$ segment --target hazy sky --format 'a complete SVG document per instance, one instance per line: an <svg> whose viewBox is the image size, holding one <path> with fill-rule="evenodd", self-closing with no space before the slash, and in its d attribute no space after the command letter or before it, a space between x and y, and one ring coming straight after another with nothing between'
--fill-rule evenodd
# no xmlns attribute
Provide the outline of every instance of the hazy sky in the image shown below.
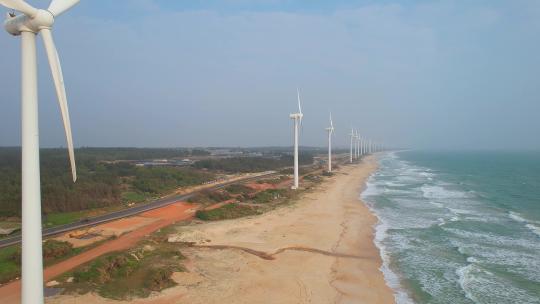
<svg viewBox="0 0 540 304"><path fill-rule="evenodd" d="M540 0L484 1L348 1L228 0L220 1L82 0L78 6L58 19L54 31L64 71L76 146L233 146L290 145L292 141L292 123L288 115L296 110L296 86L301 90L305 117L301 145L325 146L329 110L334 116L337 145L347 145L351 125L357 127L363 135L398 146L445 148L499 148L503 147L540 148ZM0 36L0 146L20 145L20 39L1 31ZM41 144L48 147L66 146L52 81L40 39L38 47ZM49 1L28 1L37 7L47 7Z"/></svg>

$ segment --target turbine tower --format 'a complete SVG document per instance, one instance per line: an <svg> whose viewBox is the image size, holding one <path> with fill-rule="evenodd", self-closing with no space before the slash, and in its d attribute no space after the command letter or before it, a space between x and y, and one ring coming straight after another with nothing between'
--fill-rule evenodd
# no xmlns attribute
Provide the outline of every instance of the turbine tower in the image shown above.
<svg viewBox="0 0 540 304"><path fill-rule="evenodd" d="M358 130L356 130L356 159L359 159L360 157L360 134L358 134Z"/></svg>
<svg viewBox="0 0 540 304"><path fill-rule="evenodd" d="M328 133L328 172L332 172L332 146L331 139L334 132L334 128L332 118L332 116L330 112L330 127L326 128L326 130Z"/></svg>
<svg viewBox="0 0 540 304"><path fill-rule="evenodd" d="M357 145L358 137L357 132L358 134L357 130L354 130L354 136L353 134L354 140L354 158L356 161L358 154L358 149L357 151L358 146Z"/></svg>
<svg viewBox="0 0 540 304"><path fill-rule="evenodd" d="M298 156L299 134L299 128L302 122L303 116L301 106L300 96L298 88L297 89L298 111L297 113L290 114L290 119L294 119L294 180L293 184L292 189L298 189L299 185L299 177Z"/></svg>
<svg viewBox="0 0 540 304"><path fill-rule="evenodd" d="M364 140L361 135L360 138L358 140L358 152L360 155L360 156L364 155L364 151L362 149L362 145L364 144Z"/></svg>
<svg viewBox="0 0 540 304"><path fill-rule="evenodd" d="M41 33L54 83L66 136L73 181L77 179L70 122L65 87L59 57L52 36L52 27L56 18L77 4L80 0L53 0L47 9L37 9L22 0L0 0L0 5L21 12L21 15L8 14L7 19L4 24L6 31L14 36L21 36L21 112L22 126L21 130L22 162L22 267L21 273L22 289L22 304L43 303L43 272L42 249L41 198L39 156L39 141L37 73L36 38L37 34Z"/></svg>
<svg viewBox="0 0 540 304"><path fill-rule="evenodd" d="M355 129L351 128L350 139L350 163L354 162L353 161L353 145L354 139L355 133L354 135L354 130ZM355 146L355 152L356 150L356 145L354 142Z"/></svg>

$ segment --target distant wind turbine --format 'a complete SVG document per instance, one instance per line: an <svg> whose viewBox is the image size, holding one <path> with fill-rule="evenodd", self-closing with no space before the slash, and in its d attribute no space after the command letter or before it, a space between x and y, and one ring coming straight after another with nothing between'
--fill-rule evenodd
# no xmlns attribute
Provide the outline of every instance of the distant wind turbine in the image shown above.
<svg viewBox="0 0 540 304"><path fill-rule="evenodd" d="M330 127L326 128L326 130L328 133L328 172L332 172L332 141L331 143L332 136L334 132L334 128L332 118L331 112L330 114Z"/></svg>
<svg viewBox="0 0 540 304"><path fill-rule="evenodd" d="M299 185L299 168L298 161L299 153L298 155L299 143L299 128L302 122L303 116L302 112L301 105L299 90L297 89L298 112L296 113L290 114L290 118L294 120L294 180L293 184L292 189L298 189Z"/></svg>
<svg viewBox="0 0 540 304"><path fill-rule="evenodd" d="M360 157L360 133L359 135L358 130L356 130L356 159L359 159Z"/></svg>
<svg viewBox="0 0 540 304"><path fill-rule="evenodd" d="M0 4L6 7L24 13L20 15L8 14L4 24L7 32L15 36L21 36L21 83L22 155L22 262L21 268L22 292L22 304L43 303L43 271L42 248L41 195L40 179L38 105L36 37L41 32L45 49L51 70L65 131L73 181L77 178L69 114L63 76L58 54L52 35L52 27L56 18L77 4L80 0L53 0L47 9L37 9L22 0L0 0Z"/></svg>
<svg viewBox="0 0 540 304"><path fill-rule="evenodd" d="M358 134L357 130L354 130L354 158L356 161L358 154L358 144L357 146L358 138Z"/></svg>
<svg viewBox="0 0 540 304"><path fill-rule="evenodd" d="M363 147L364 143L364 137L363 139L361 135L360 138L358 140L358 154L360 154L360 156L364 155Z"/></svg>
<svg viewBox="0 0 540 304"><path fill-rule="evenodd" d="M351 127L350 139L350 163L354 162L353 161L353 142L355 146L355 152L356 150L356 143L354 142L354 138L355 134L354 133L354 129Z"/></svg>

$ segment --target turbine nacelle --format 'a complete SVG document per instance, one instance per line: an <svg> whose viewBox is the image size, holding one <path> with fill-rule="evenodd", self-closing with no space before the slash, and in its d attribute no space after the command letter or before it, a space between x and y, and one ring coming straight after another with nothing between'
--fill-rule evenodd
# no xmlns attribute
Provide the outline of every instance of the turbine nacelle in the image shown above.
<svg viewBox="0 0 540 304"><path fill-rule="evenodd" d="M301 113L294 113L289 115L290 119L292 119L297 120L295 119L301 120L303 118L303 114Z"/></svg>
<svg viewBox="0 0 540 304"><path fill-rule="evenodd" d="M9 18L4 22L4 26L7 32L15 36L21 35L21 32L30 32L37 33L41 30L46 29L50 29L54 23L54 14L47 10L38 9L34 16L30 17L26 15L20 15L13 17Z"/></svg>
<svg viewBox="0 0 540 304"><path fill-rule="evenodd" d="M37 9L27 3L23 0L0 0L0 5L23 13L24 15L17 16L9 15L5 23L5 27L8 32L13 35L19 35L23 32L30 32L37 33L41 30L51 28L54 22L55 18L68 10L78 3L81 0L52 0L48 8L46 9Z"/></svg>
<svg viewBox="0 0 540 304"><path fill-rule="evenodd" d="M333 121L332 119L332 115L330 112L330 120L329 118L330 123L330 127L326 128L326 132L327 131L332 134L334 131Z"/></svg>

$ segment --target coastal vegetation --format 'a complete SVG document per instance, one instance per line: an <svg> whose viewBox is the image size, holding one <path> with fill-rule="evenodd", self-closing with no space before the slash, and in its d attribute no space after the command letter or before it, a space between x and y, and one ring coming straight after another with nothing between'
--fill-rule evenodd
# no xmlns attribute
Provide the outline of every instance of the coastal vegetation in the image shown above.
<svg viewBox="0 0 540 304"><path fill-rule="evenodd" d="M227 191L221 190L217 190L215 191L202 191L196 194L190 198L189 197L188 202L195 203L203 205L208 205L221 202L227 200L231 198L231 196Z"/></svg>
<svg viewBox="0 0 540 304"><path fill-rule="evenodd" d="M43 259L45 266L54 264L72 256L76 255L97 245L98 243L89 246L74 248L72 244L68 242L51 239L43 242ZM20 245L4 247L0 249L0 284L3 284L20 277L21 253L21 249Z"/></svg>
<svg viewBox="0 0 540 304"><path fill-rule="evenodd" d="M133 163L117 160L129 160L166 157L184 157L192 155L205 155L204 151L181 149L143 149L121 148L84 148L76 150L77 158L78 181L73 184L69 171L66 152L62 149L41 149L41 158L42 205L45 221L50 226L72 222L81 218L85 214L78 211L115 206L123 203L142 202L149 198L161 195L178 187L200 184L215 178L211 172L204 172L191 167L155 167L137 166ZM20 148L0 148L0 218L20 217L20 179Z"/></svg>
<svg viewBox="0 0 540 304"><path fill-rule="evenodd" d="M253 189L242 184L233 184L226 187L225 190L231 194L242 194L249 193L254 191Z"/></svg>
<svg viewBox="0 0 540 304"><path fill-rule="evenodd" d="M271 202L273 202L286 197L290 196L290 190L288 189L268 189L263 191L262 191L255 194L252 198L253 202L259 204L265 204Z"/></svg>
<svg viewBox="0 0 540 304"><path fill-rule="evenodd" d="M250 206L242 205L235 203L230 203L214 209L206 210L198 210L196 213L196 217L202 220L211 221L231 219L247 216L259 214L262 212L258 208Z"/></svg>
<svg viewBox="0 0 540 304"><path fill-rule="evenodd" d="M293 157L290 155L281 154L273 158L265 157L237 157L218 159L207 159L199 161L194 164L196 168L222 171L231 173L244 172L257 172L274 170L278 170L282 168L291 166L293 162ZM299 160L299 165L309 165L313 163L313 155L305 153L300 155Z"/></svg>
<svg viewBox="0 0 540 304"><path fill-rule="evenodd" d="M175 272L181 272L186 271L182 263L185 258L177 244L167 242L166 229L153 234L128 251L110 253L78 267L72 271L65 274L58 278L59 283L58 287L63 288L65 293L72 293L83 294L94 291L103 297L119 300L127 300L137 297L147 297L153 292L157 292L176 285L171 276Z"/></svg>
<svg viewBox="0 0 540 304"><path fill-rule="evenodd" d="M44 227L50 227L75 222L82 219L121 208L128 204L141 203L168 193L177 188L201 184L215 179L217 173L235 173L280 170L291 165L293 157L284 153L266 156L219 158L208 158L181 166L154 166L136 165L144 160L169 159L180 160L189 157L205 157L209 155L208 151L200 149L150 149L128 148L81 148L76 150L78 179L76 183L72 182L65 149L41 149L42 208ZM21 185L20 162L20 148L0 148L0 219L20 218ZM300 156L300 164L304 165L313 164L313 157L309 152ZM247 189L229 189L231 194L238 194ZM207 193L208 203L218 200ZM203 201L199 195L198 200Z"/></svg>

